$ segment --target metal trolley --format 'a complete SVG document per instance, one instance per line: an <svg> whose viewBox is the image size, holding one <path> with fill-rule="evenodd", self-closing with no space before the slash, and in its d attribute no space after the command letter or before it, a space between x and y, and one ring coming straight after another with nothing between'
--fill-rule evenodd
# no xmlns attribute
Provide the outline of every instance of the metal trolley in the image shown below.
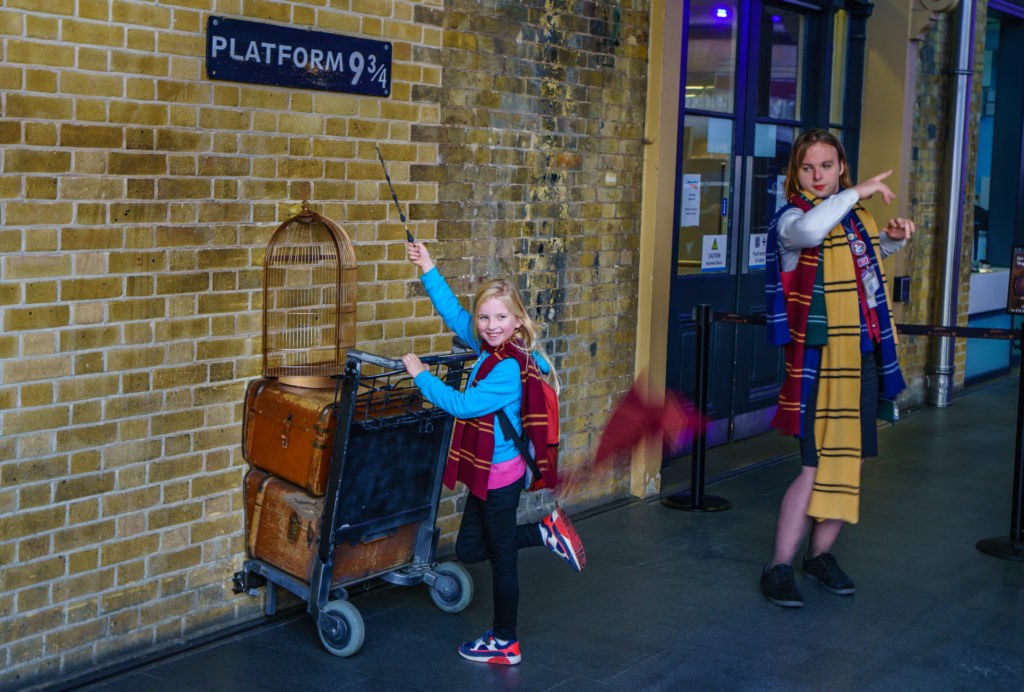
<svg viewBox="0 0 1024 692"><path fill-rule="evenodd" d="M233 578L234 592L257 596L259 587L266 587L265 614L276 613L276 587L281 587L306 601L324 647L336 656L350 656L362 648L365 632L362 616L348 600L347 587L376 577L399 586L427 583L432 600L443 612L459 612L468 606L474 593L471 575L457 562L434 563L438 537L436 522L444 464L454 421L450 415L422 399L400 361L349 349L343 375L336 380L336 427L318 546L309 583L301 580L262 560L250 558ZM346 542L355 547L386 538L393 540L408 535L412 557L397 564L374 565L375 572L348 583L334 578L336 548ZM424 364L449 385L460 389L474 354L459 352L422 357ZM412 524L415 531L404 531Z"/></svg>

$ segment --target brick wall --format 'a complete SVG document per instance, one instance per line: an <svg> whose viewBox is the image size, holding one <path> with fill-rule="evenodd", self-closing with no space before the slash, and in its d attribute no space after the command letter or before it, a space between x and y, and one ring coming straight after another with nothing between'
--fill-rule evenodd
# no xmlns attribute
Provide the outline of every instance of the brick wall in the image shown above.
<svg viewBox="0 0 1024 692"><path fill-rule="evenodd" d="M10 2L0 9L0 109L0 631L0 686L72 677L260 614L257 599L230 594L229 579L243 560L240 427L243 386L260 372L261 255L275 227L298 211L302 199L343 226L355 244L359 269L358 346L388 355L446 349L449 341L404 257L404 236L375 157L374 142L381 142L414 235L431 242L439 265L461 295L484 276L512 273L542 318L548 345L562 373L565 464L580 464L613 400L628 384L633 355L647 16L647 0L597 2L352 0L343 11L314 2L58 2ZM211 13L393 41L393 93L387 99L210 81L204 76L205 24ZM625 481L613 478L583 491L579 503L625 493ZM450 534L459 496L446 496L441 526Z"/></svg>

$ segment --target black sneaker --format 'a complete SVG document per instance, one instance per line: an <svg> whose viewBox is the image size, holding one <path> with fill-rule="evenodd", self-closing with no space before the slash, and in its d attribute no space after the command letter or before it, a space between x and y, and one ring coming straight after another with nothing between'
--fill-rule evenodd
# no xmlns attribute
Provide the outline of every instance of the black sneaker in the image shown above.
<svg viewBox="0 0 1024 692"><path fill-rule="evenodd" d="M844 595L854 594L856 590L854 582L839 566L834 556L826 552L812 558L805 558L803 562L803 570L805 575L819 582L822 587L835 594Z"/></svg>
<svg viewBox="0 0 1024 692"><path fill-rule="evenodd" d="M792 566L787 564L780 564L773 567L765 566L760 579L760 586L762 594L773 604L784 607L800 607L804 606L804 601L796 585Z"/></svg>

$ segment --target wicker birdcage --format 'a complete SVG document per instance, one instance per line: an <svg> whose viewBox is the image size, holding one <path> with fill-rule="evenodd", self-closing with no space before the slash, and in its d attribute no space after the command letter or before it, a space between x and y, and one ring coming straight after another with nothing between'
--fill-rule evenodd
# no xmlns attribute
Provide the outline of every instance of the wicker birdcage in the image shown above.
<svg viewBox="0 0 1024 692"><path fill-rule="evenodd" d="M343 373L347 349L355 345L356 285L356 265L354 252L347 234L334 222L310 210L305 202L300 213L281 224L274 233L267 248L264 266L263 341L263 376L279 378L284 383L308 387L330 386L332 376Z"/></svg>

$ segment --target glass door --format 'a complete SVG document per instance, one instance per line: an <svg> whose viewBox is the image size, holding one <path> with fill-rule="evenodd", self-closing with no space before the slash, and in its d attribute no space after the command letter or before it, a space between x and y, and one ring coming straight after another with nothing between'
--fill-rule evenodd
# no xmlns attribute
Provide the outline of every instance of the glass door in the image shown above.
<svg viewBox="0 0 1024 692"><path fill-rule="evenodd" d="M708 303L714 311L764 314L764 273L767 227L776 210L785 204L782 181L794 137L802 128L827 126L841 133L848 115L845 92L856 80L848 79L848 21L846 11L804 3L768 2L761 0L691 0L685 20L684 90L681 103L677 179L675 263L669 329L669 385L691 395L694 381L695 326L692 316L694 305ZM719 323L712 330L708 413L713 422L707 438L712 445L765 431L774 411L781 371L781 352L767 342L763 326Z"/></svg>

